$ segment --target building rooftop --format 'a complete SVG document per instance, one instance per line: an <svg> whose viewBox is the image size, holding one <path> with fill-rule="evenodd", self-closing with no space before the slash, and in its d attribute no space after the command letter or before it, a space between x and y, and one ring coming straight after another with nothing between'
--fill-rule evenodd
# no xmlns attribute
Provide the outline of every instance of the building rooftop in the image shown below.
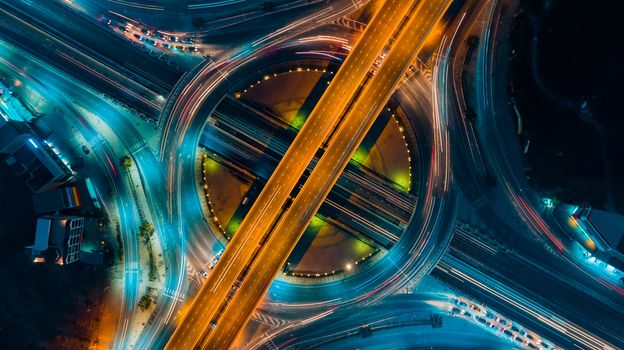
<svg viewBox="0 0 624 350"><path fill-rule="evenodd" d="M51 213L80 207L83 203L83 197L76 186L71 186L69 187L64 187L41 193L37 193L33 195L33 205L36 213L40 214Z"/></svg>
<svg viewBox="0 0 624 350"><path fill-rule="evenodd" d="M47 262L62 264L71 263L78 260L83 231L84 217L54 215L41 217L37 221L35 237L35 242L32 247L32 253L36 261Z"/></svg>
<svg viewBox="0 0 624 350"><path fill-rule="evenodd" d="M72 171L52 150L45 142L41 142L28 126L26 123L10 121L5 123L0 129L0 153L6 154L5 161L16 175L20 177L29 186L33 192L44 192L57 186L69 179L72 175Z"/></svg>
<svg viewBox="0 0 624 350"><path fill-rule="evenodd" d="M622 253L624 253L624 216L619 214L600 210L592 209L588 215L588 219L592 225L604 240L609 244L611 248L617 250Z"/></svg>
<svg viewBox="0 0 624 350"><path fill-rule="evenodd" d="M52 223L51 219L45 218L39 218L37 220L35 240L33 247L34 251L42 252L48 249L50 237L51 227L51 223Z"/></svg>

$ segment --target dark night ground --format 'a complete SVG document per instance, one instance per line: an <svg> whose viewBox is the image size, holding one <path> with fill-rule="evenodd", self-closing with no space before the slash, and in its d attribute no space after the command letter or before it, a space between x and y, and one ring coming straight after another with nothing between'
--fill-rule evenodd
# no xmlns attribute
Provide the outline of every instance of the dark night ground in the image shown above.
<svg viewBox="0 0 624 350"><path fill-rule="evenodd" d="M595 207L624 212L624 121L621 102L624 98L624 46L622 42L622 21L621 16L624 11L624 2L609 0L588 1L584 0L527 0L524 12L520 14L514 28L514 42L518 55L512 62L513 79L519 109L524 119L526 135L531 141L528 159L533 170L528 173L534 186L545 195L555 197L564 202L580 204L586 203ZM534 35L534 28L538 28L537 65L536 72L542 84L534 78L531 66L531 46ZM583 119L579 108L582 98L587 99L593 120Z"/></svg>
<svg viewBox="0 0 624 350"><path fill-rule="evenodd" d="M30 190L8 170L3 161L0 167L0 343L0 349L83 349L87 347L89 336L89 325L94 325L97 321L96 317L105 283L104 269L94 270L92 267L78 263L66 266L48 265L34 265L24 252L24 247L34 242L35 217L32 207Z"/></svg>

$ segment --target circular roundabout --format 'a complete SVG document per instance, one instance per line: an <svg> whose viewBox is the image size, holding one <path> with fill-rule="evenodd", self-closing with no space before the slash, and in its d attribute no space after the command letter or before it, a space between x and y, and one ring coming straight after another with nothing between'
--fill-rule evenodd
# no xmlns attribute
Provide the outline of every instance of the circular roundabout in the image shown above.
<svg viewBox="0 0 624 350"><path fill-rule="evenodd" d="M456 201L440 191L445 169L432 165L444 160L432 149L435 142L432 118L431 84L424 77L410 76L404 82L380 115L312 221L271 286L260 309L287 316L289 312L311 312L362 301L372 301L412 284L433 266L448 244ZM217 254L234 234L274 169L339 67L350 47L345 40L326 36L317 36L287 42L279 46L258 49L252 60L235 59L208 65L197 75L203 77L190 82L186 89L202 96L179 108L193 111L188 120L188 130L182 143L193 144L196 155L185 167L193 166L197 201L183 199L183 203L194 202L201 203L201 211L208 229L190 235L187 250L190 257L200 257L208 250ZM216 261L196 259L198 272L207 275ZM185 196L192 195L185 189Z"/></svg>

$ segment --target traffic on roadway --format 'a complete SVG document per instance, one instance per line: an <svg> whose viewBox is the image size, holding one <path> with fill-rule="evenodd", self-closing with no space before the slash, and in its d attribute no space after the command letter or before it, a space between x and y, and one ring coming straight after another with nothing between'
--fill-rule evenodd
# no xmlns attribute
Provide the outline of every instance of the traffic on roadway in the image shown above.
<svg viewBox="0 0 624 350"><path fill-rule="evenodd" d="M174 333L166 348L175 349L193 347L197 342L199 337L203 337L215 321L212 320L230 291L234 288L237 280L256 252L267 231L281 212L285 203L307 166L323 143L333 130L344 110L366 77L373 64L409 9L408 3L391 0L385 3L372 20L365 33L366 40L360 40L343 64L321 99L315 107L253 206L238 229L239 234L232 239L210 278L203 286L183 320Z"/></svg>
<svg viewBox="0 0 624 350"><path fill-rule="evenodd" d="M8 0L0 2L0 127L10 120L4 112L13 91L6 83L26 93L18 97L36 117L26 122L73 156L78 176L90 178L109 221L105 229L116 235L119 257L111 284L116 293L115 331L106 347L116 349L351 349L386 343L386 347L509 348L540 349L624 349L624 275L611 265L612 276L601 274L581 263L574 252L575 242L529 184L509 102L511 34L522 3L517 0L390 0L180 1ZM240 97L278 69L300 67L310 62L331 67L310 91L301 125L287 124L277 110ZM374 252L355 259L332 255L332 274L286 274L285 264L316 214ZM408 187L353 158L376 121L389 120L401 112L399 142L407 147ZM205 157L214 160L227 174L253 182L253 190L241 190L246 212L235 231L225 235L210 207L200 164ZM43 105L52 110L56 120L36 111ZM147 238L140 228L148 224L153 232Z"/></svg>
<svg viewBox="0 0 624 350"><path fill-rule="evenodd" d="M202 347L216 349L229 347L241 330L282 265L328 193L371 125L394 91L396 85L422 45L429 31L440 18L451 1L421 3L413 10L414 14L400 33L377 73L366 84L363 90L353 103L353 108L346 113L338 129L332 136L319 162L295 199L273 230L265 245L267 248L262 250L249 268L245 279L218 321L213 321L214 329L205 339Z"/></svg>

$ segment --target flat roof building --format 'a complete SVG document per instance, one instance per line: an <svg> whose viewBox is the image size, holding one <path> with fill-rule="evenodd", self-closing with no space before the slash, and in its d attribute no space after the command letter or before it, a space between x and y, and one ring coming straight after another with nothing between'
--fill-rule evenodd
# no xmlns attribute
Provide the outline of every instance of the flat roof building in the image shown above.
<svg viewBox="0 0 624 350"><path fill-rule="evenodd" d="M72 177L73 173L66 162L61 159L46 143L39 140L26 123L11 121L7 121L0 129L0 154L4 155L4 160L14 173L24 181L33 192L38 193L48 191L61 185Z"/></svg>
<svg viewBox="0 0 624 350"><path fill-rule="evenodd" d="M72 186L68 187L63 187L42 193L35 193L33 196L33 203L34 209L37 214L43 214L54 213L60 211L74 209L81 207L83 203L83 199L76 186Z"/></svg>
<svg viewBox="0 0 624 350"><path fill-rule="evenodd" d="M56 263L61 265L68 264L78 261L80 252L84 229L84 218L80 217L55 215L40 217L37 221L34 244L31 246L33 257L35 262L43 262Z"/></svg>
<svg viewBox="0 0 624 350"><path fill-rule="evenodd" d="M70 264L79 261L93 265L101 265L104 260L100 230L96 219L72 215L44 215L37 219L35 234L34 244L26 248L31 250L34 263L53 263L61 265Z"/></svg>
<svg viewBox="0 0 624 350"><path fill-rule="evenodd" d="M601 252L605 257L606 262L624 272L624 216L619 214L595 209L589 207L587 208L581 208L577 209L573 216L583 230L591 239L597 250Z"/></svg>

